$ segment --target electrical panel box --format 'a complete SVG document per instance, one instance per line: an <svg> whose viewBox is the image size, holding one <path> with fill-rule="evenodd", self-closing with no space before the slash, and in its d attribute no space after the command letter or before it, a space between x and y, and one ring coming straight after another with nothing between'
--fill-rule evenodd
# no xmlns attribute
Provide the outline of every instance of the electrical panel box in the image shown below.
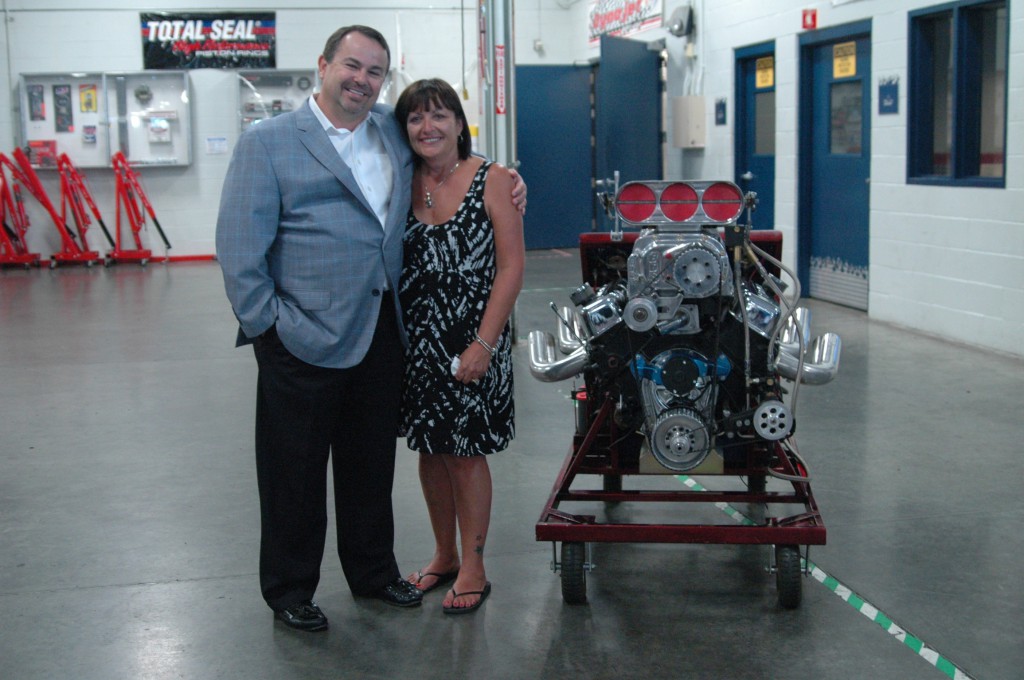
<svg viewBox="0 0 1024 680"><path fill-rule="evenodd" d="M672 103L673 135L673 146L680 148L704 148L706 141L706 115L705 98L701 96L685 96L673 98Z"/></svg>

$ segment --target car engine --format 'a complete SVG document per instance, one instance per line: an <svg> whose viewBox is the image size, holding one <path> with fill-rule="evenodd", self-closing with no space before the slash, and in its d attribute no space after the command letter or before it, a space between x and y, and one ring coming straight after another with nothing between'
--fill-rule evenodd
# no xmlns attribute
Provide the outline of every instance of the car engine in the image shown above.
<svg viewBox="0 0 1024 680"><path fill-rule="evenodd" d="M781 264L781 252L774 255L758 245L760 236L777 232L756 232L748 222L757 198L724 181L645 181L627 183L602 199L616 221L616 232L595 235L593 247L581 245L586 282L571 294L572 306L554 308L560 319L556 335L535 330L529 334L530 368L533 377L546 382L583 378L575 391L577 436L584 437L593 426L602 403L611 402L611 423L599 425L606 442L615 445L620 470L655 474L724 473L770 465L771 443L787 439L795 430L794 406L800 384L825 384L837 374L841 347L840 337L830 332L810 341L810 310L799 306L799 280ZM781 273L788 273L792 286L783 284Z"/></svg>

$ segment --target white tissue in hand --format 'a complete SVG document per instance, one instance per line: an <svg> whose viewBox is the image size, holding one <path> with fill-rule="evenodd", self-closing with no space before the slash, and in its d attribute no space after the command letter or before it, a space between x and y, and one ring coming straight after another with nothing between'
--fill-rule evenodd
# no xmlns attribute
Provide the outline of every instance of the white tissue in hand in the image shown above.
<svg viewBox="0 0 1024 680"><path fill-rule="evenodd" d="M455 376L460 366L460 358L457 356L452 359L451 365L451 375Z"/></svg>

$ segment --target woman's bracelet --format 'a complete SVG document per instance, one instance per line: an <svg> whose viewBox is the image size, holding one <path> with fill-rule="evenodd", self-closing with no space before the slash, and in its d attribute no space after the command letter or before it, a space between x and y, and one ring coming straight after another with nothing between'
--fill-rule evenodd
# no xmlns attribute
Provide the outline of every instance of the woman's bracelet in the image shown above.
<svg viewBox="0 0 1024 680"><path fill-rule="evenodd" d="M496 347L492 346L482 339L477 332L475 335L475 341L485 348L493 358L496 352Z"/></svg>

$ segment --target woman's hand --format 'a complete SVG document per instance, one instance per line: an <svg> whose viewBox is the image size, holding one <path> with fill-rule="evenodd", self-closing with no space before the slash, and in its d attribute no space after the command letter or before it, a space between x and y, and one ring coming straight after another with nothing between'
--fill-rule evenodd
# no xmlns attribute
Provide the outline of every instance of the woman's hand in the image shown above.
<svg viewBox="0 0 1024 680"><path fill-rule="evenodd" d="M459 357L459 367L454 376L455 380L465 384L474 383L486 374L492 357L488 351L481 345L474 340Z"/></svg>
<svg viewBox="0 0 1024 680"><path fill-rule="evenodd" d="M519 173L514 169L509 169L508 172L512 176L513 182L512 201L514 206L521 216L525 216L527 199L527 187L525 182Z"/></svg>

